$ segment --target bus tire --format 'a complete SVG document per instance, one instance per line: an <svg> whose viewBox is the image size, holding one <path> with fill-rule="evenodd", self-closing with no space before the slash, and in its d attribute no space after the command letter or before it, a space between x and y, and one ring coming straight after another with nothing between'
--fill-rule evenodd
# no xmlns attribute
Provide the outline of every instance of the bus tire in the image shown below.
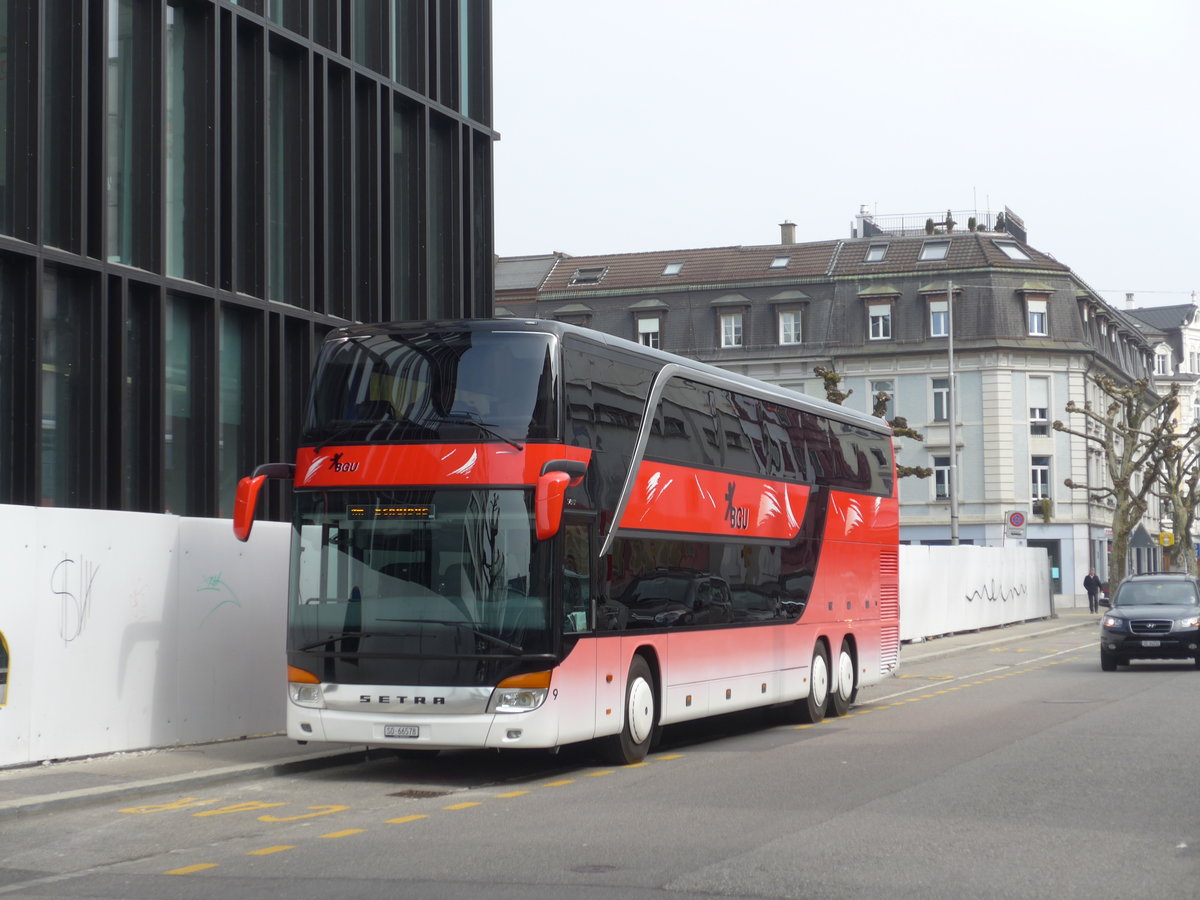
<svg viewBox="0 0 1200 900"><path fill-rule="evenodd" d="M856 692L855 680L856 676L855 662L850 642L844 639L841 646L833 673L836 677L836 682L831 685L830 696L828 711L832 716L843 716L848 713Z"/></svg>
<svg viewBox="0 0 1200 900"><path fill-rule="evenodd" d="M606 755L613 763L620 765L634 764L645 759L655 735L657 715L654 677L648 664L642 655L635 655L632 660L626 684L621 731L607 740Z"/></svg>
<svg viewBox="0 0 1200 900"><path fill-rule="evenodd" d="M815 725L823 720L829 699L830 674L828 652L824 643L819 640L815 643L809 677L809 690L808 695L799 711L802 721Z"/></svg>

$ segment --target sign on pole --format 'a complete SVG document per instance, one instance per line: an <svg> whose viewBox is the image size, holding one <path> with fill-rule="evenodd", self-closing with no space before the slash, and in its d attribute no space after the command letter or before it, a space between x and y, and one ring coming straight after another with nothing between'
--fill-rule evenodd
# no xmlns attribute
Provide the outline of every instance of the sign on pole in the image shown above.
<svg viewBox="0 0 1200 900"><path fill-rule="evenodd" d="M1006 537L1022 538L1026 538L1026 515L1023 511L1017 510L1011 510L1006 513L1005 530Z"/></svg>

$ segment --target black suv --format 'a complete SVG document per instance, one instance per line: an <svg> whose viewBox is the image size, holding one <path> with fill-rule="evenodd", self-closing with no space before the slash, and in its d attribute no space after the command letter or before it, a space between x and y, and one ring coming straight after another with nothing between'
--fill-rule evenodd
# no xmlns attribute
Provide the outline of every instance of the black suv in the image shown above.
<svg viewBox="0 0 1200 900"><path fill-rule="evenodd" d="M1133 659L1193 659L1200 668L1200 583L1195 577L1182 574L1155 573L1129 576L1120 582L1113 597L1110 610L1101 617L1100 658L1102 671L1114 671L1119 664L1127 664Z"/></svg>

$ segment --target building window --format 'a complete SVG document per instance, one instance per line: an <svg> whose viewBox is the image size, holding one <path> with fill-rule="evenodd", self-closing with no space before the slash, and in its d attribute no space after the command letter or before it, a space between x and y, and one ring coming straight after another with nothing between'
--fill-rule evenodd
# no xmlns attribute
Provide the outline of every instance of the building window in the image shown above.
<svg viewBox="0 0 1200 900"><path fill-rule="evenodd" d="M873 243L868 246L864 261L867 262L879 262L884 260L889 246L887 243Z"/></svg>
<svg viewBox="0 0 1200 900"><path fill-rule="evenodd" d="M947 301L929 301L929 330L930 337L949 337L949 310Z"/></svg>
<svg viewBox="0 0 1200 900"><path fill-rule="evenodd" d="M607 266L596 266L592 267L583 267L576 269L569 281L569 285L591 284L595 284L599 283L607 272Z"/></svg>
<svg viewBox="0 0 1200 900"><path fill-rule="evenodd" d="M950 245L950 240L933 240L923 242L919 255L919 261L934 261L946 259Z"/></svg>
<svg viewBox="0 0 1200 900"><path fill-rule="evenodd" d="M779 313L779 344L784 345L795 345L801 343L801 312L797 310L786 310Z"/></svg>
<svg viewBox="0 0 1200 900"><path fill-rule="evenodd" d="M743 313L725 313L720 316L721 336L721 347L741 347L743 343Z"/></svg>
<svg viewBox="0 0 1200 900"><path fill-rule="evenodd" d="M889 380L870 380L870 390L873 415L875 406L881 395L886 395L883 417L890 420L894 417L894 381Z"/></svg>
<svg viewBox="0 0 1200 900"><path fill-rule="evenodd" d="M666 264L662 272L662 276L676 276L680 274L684 264L681 262L673 262Z"/></svg>
<svg viewBox="0 0 1200 900"><path fill-rule="evenodd" d="M791 257L786 256L777 256L771 261L769 268L774 269L787 268Z"/></svg>
<svg viewBox="0 0 1200 900"><path fill-rule="evenodd" d="M1047 323L1047 308L1048 302L1044 300L1031 300L1027 301L1028 332L1030 336L1048 336Z"/></svg>
<svg viewBox="0 0 1200 900"><path fill-rule="evenodd" d="M1193 424L1200 423L1200 394L1193 398Z"/></svg>
<svg viewBox="0 0 1200 900"><path fill-rule="evenodd" d="M1031 460L1031 499L1049 498L1050 494L1049 488L1050 482L1050 456L1034 456Z"/></svg>
<svg viewBox="0 0 1200 900"><path fill-rule="evenodd" d="M938 422L949 422L949 378L934 378L931 383L932 391L933 421Z"/></svg>
<svg viewBox="0 0 1200 900"><path fill-rule="evenodd" d="M936 456L932 459L934 494L935 499L941 500L949 498L950 468L950 456Z"/></svg>
<svg viewBox="0 0 1200 900"><path fill-rule="evenodd" d="M643 317L637 319L638 341L644 346L656 349L660 349L660 319L657 317Z"/></svg>
<svg viewBox="0 0 1200 900"><path fill-rule="evenodd" d="M1030 428L1030 434L1034 436L1045 436L1049 434L1049 379L1042 377L1031 377L1028 382L1028 401Z"/></svg>
<svg viewBox="0 0 1200 900"><path fill-rule="evenodd" d="M1011 241L1006 241L996 240L992 243L999 249L1009 258L1013 260L1025 261L1029 261L1030 257L1015 243Z"/></svg>
<svg viewBox="0 0 1200 900"><path fill-rule="evenodd" d="M883 340L890 339L892 335L892 304L870 304L868 308L869 322L869 339L874 340Z"/></svg>
<svg viewBox="0 0 1200 900"><path fill-rule="evenodd" d="M1164 376L1170 374L1169 355L1169 350L1164 350L1156 351L1154 357L1154 370L1156 375Z"/></svg>

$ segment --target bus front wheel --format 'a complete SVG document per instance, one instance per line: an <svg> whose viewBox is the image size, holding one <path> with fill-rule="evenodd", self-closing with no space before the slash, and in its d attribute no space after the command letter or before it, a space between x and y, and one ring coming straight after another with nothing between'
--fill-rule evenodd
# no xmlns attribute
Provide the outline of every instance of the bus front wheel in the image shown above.
<svg viewBox="0 0 1200 900"><path fill-rule="evenodd" d="M653 675L648 664L641 655L635 655L632 660L626 684L623 723L620 733L608 739L607 755L614 763L627 765L642 761L647 755L654 735L656 719L656 698Z"/></svg>
<svg viewBox="0 0 1200 900"><path fill-rule="evenodd" d="M809 680L809 692L804 704L800 710L801 717L806 723L815 724L823 720L829 697L830 681L830 673L828 652L824 644L818 640L814 647Z"/></svg>

